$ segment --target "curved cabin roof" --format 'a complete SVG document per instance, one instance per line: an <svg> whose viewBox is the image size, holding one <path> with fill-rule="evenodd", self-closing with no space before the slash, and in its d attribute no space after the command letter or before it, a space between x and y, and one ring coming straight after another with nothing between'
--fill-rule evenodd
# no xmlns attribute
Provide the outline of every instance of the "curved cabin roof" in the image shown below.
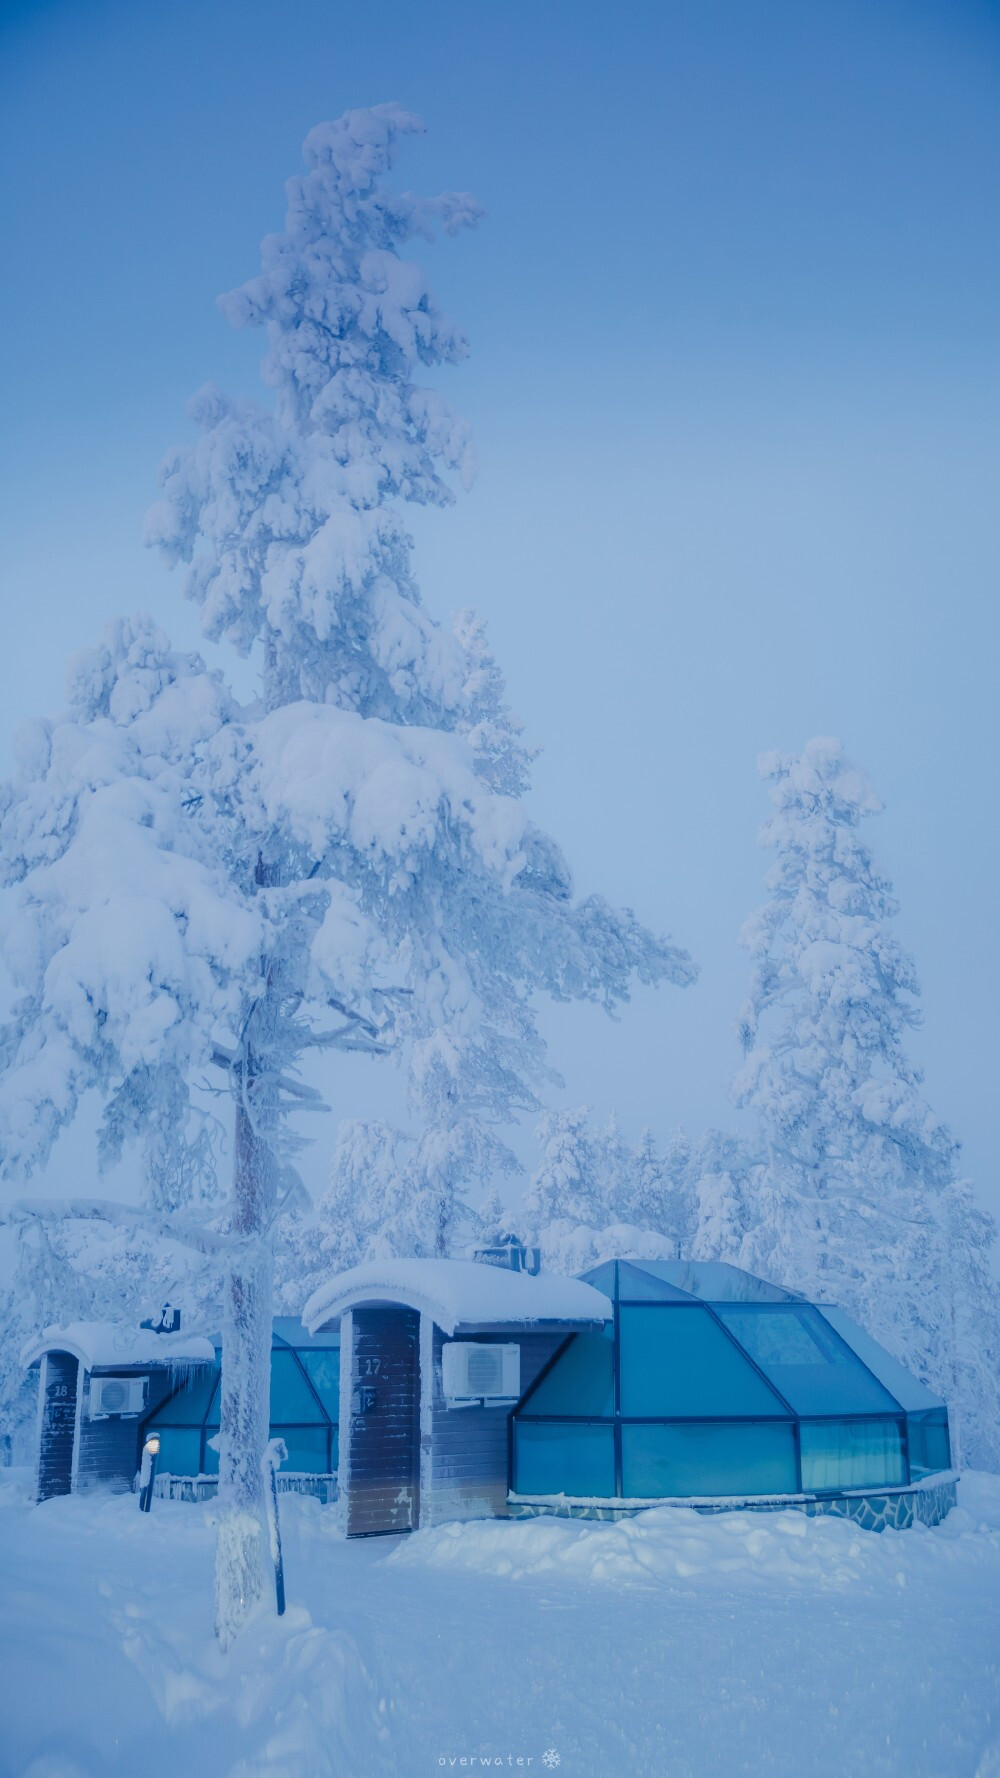
<svg viewBox="0 0 1000 1778"><path fill-rule="evenodd" d="M554 1274L535 1275L511 1271L473 1260L392 1258L364 1263L338 1275L314 1292L304 1307L303 1323L311 1333L352 1307L393 1304L427 1314L450 1336L459 1327L557 1324L575 1328L602 1326L613 1318L612 1302L599 1290L581 1280Z"/></svg>
<svg viewBox="0 0 1000 1778"><path fill-rule="evenodd" d="M48 1326L22 1348L22 1363L29 1368L48 1351L64 1351L79 1359L86 1370L163 1367L177 1368L187 1365L201 1365L215 1362L215 1350L211 1341L205 1337L184 1332L157 1333L150 1329L124 1328L108 1322L80 1321L69 1324Z"/></svg>

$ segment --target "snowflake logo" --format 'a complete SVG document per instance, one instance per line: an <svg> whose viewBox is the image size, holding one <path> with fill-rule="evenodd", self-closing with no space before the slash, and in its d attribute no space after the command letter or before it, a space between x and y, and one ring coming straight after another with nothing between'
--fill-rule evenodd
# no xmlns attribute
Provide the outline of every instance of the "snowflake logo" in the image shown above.
<svg viewBox="0 0 1000 1778"><path fill-rule="evenodd" d="M552 1771L561 1764L561 1757L558 1751L554 1748L549 1748L542 1755L542 1764L548 1771Z"/></svg>

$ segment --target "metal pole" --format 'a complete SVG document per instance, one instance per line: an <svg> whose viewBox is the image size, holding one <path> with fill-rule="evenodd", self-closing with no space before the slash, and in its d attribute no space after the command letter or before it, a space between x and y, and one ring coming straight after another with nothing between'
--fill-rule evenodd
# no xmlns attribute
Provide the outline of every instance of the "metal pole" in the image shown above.
<svg viewBox="0 0 1000 1778"><path fill-rule="evenodd" d="M270 1549L275 1571L276 1610L279 1617L285 1612L285 1598L283 1565L276 1480L278 1467L287 1457L287 1447L281 1438L269 1440L261 1462L266 1484L266 1503Z"/></svg>
<svg viewBox="0 0 1000 1778"><path fill-rule="evenodd" d="M140 1511L148 1513L150 1511L160 1443L159 1437L152 1435L146 1441L143 1448L140 1472L140 1486L139 1505Z"/></svg>

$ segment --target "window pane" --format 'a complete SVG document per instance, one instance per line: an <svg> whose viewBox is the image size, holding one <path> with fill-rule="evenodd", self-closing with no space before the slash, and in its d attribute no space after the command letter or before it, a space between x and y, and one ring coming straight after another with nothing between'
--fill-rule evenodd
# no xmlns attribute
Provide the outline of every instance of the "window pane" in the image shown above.
<svg viewBox="0 0 1000 1778"><path fill-rule="evenodd" d="M614 1495L614 1459L613 1430L610 1425L589 1425L519 1420L514 1426L514 1488L522 1494L567 1494L579 1497L606 1497Z"/></svg>
<svg viewBox="0 0 1000 1778"><path fill-rule="evenodd" d="M287 1460L280 1466L280 1473L328 1473L327 1436L327 1427L291 1428L272 1423L271 1436L284 1438L288 1452Z"/></svg>
<svg viewBox="0 0 1000 1778"><path fill-rule="evenodd" d="M151 1416L148 1423L149 1428L173 1424L178 1425L201 1426L220 1372L212 1366L199 1369L170 1397Z"/></svg>
<svg viewBox="0 0 1000 1778"><path fill-rule="evenodd" d="M610 1326L601 1332L577 1333L560 1357L527 1398L523 1407L532 1414L551 1414L609 1416L614 1412L613 1363L613 1330Z"/></svg>
<svg viewBox="0 0 1000 1778"><path fill-rule="evenodd" d="M903 1484L906 1478L899 1423L892 1420L861 1421L844 1419L826 1422L801 1422L800 1427L802 1484L805 1491L874 1487Z"/></svg>
<svg viewBox="0 0 1000 1778"><path fill-rule="evenodd" d="M339 1417L339 1349L335 1347L317 1349L299 1350L298 1356L332 1421L336 1423Z"/></svg>
<svg viewBox="0 0 1000 1778"><path fill-rule="evenodd" d="M200 1430L166 1427L159 1431L160 1449L158 1460L158 1472L166 1474L191 1476L199 1474Z"/></svg>
<svg viewBox="0 0 1000 1778"><path fill-rule="evenodd" d="M325 1417L291 1351L275 1348L271 1354L270 1417L272 1424L295 1422L325 1422Z"/></svg>
<svg viewBox="0 0 1000 1778"><path fill-rule="evenodd" d="M817 1310L811 1306L725 1305L718 1308L720 1318L798 1414L893 1412L899 1406Z"/></svg>
<svg viewBox="0 0 1000 1778"><path fill-rule="evenodd" d="M706 1310L699 1307L623 1307L620 1312L621 1412L627 1416L728 1416L749 1417L759 1413L782 1415L781 1403Z"/></svg>
<svg viewBox="0 0 1000 1778"><path fill-rule="evenodd" d="M907 1423L911 1480L917 1480L929 1473L949 1469L951 1465L950 1445L947 1412L944 1408L929 1412L909 1415Z"/></svg>
<svg viewBox="0 0 1000 1778"><path fill-rule="evenodd" d="M792 1423L743 1423L723 1425L622 1425L623 1494L634 1498L793 1493L797 1490L794 1433Z"/></svg>

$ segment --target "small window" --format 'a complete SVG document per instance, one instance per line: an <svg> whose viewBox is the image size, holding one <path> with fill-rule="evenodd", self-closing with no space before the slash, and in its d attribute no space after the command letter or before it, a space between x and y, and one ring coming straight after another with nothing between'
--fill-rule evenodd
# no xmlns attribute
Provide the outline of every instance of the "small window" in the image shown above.
<svg viewBox="0 0 1000 1778"><path fill-rule="evenodd" d="M613 1427L609 1425L556 1422L537 1422L522 1420L514 1423L514 1488L521 1494L565 1494L583 1498L613 1496L615 1491Z"/></svg>

